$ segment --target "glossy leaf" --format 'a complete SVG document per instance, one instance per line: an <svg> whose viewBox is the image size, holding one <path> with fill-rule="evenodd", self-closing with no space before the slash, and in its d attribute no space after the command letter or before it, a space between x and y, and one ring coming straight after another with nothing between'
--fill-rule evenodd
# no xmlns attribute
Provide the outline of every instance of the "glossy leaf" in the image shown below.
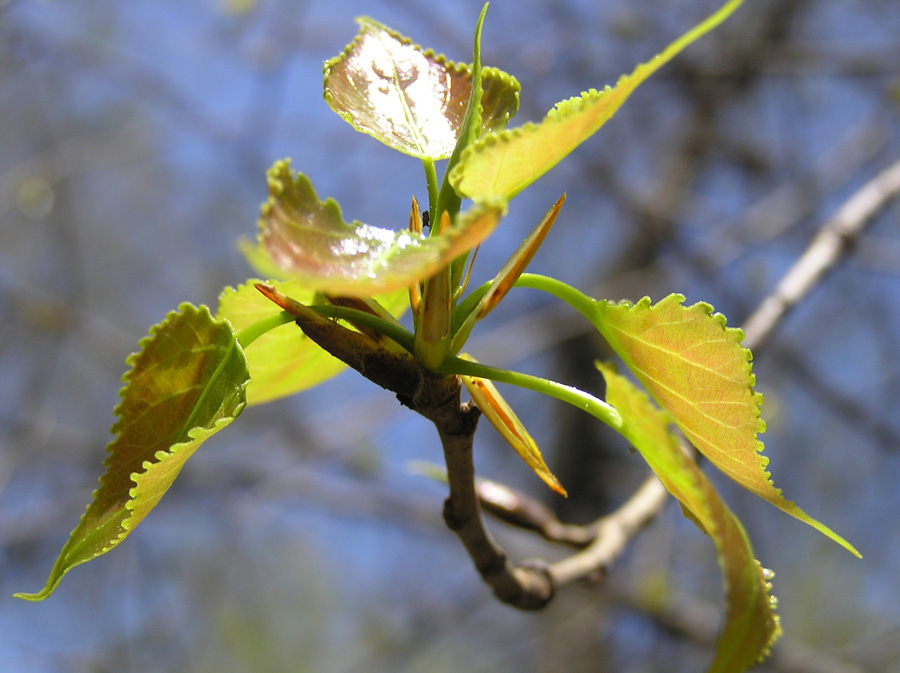
<svg viewBox="0 0 900 673"><path fill-rule="evenodd" d="M44 589L37 594L18 594L22 599L39 600L48 597L69 570L110 550L127 537L157 503L176 478L185 462L205 440L233 421L245 405L245 388L249 379L247 362L230 325L225 321L214 320L206 308L183 304L177 312L170 313L140 344L140 351L127 359L132 368L124 377L120 403L116 409L117 420L112 429L116 437L107 447L106 470L87 510L58 557Z"/></svg>
<svg viewBox="0 0 900 673"><path fill-rule="evenodd" d="M714 14L685 34L648 62L640 65L629 75L621 76L614 88L606 87L603 91L592 90L557 104L539 124L529 123L517 128L486 135L464 151L457 166L452 169L450 179L457 192L476 201L504 201L509 200L548 171L604 125L639 85L691 43L717 26L736 10L743 0L730 0Z"/></svg>
<svg viewBox="0 0 900 673"><path fill-rule="evenodd" d="M325 97L331 108L356 129L372 136L396 150L425 159L445 159L451 155L462 127L472 86L472 66L454 63L414 44L407 38L371 19L357 18L361 31L342 53L325 64L324 73ZM518 108L519 85L512 76L492 68L484 68L483 73L483 107L482 130L489 131L503 128Z"/></svg>
<svg viewBox="0 0 900 673"><path fill-rule="evenodd" d="M537 445L517 416L490 380L474 376L462 375L460 377L473 401L492 425L530 468L553 490L563 496L568 495L556 477L547 466ZM474 361L472 357L463 353L460 357L465 360Z"/></svg>
<svg viewBox="0 0 900 673"><path fill-rule="evenodd" d="M263 276L297 280L308 290L346 296L368 296L408 288L419 280L430 276L483 241L494 229L502 213L502 208L483 206L462 216L456 225L447 228L438 235L425 236L406 230L393 231L355 222L350 224L344 222L340 208L334 200L319 201L309 180L302 174L292 174L288 160L275 163L268 173L269 199L264 205L259 223L259 241L256 247L246 246L248 259Z"/></svg>
<svg viewBox="0 0 900 673"><path fill-rule="evenodd" d="M765 430L765 424L759 417L762 395L755 393L750 351L741 346L742 331L727 327L724 316L712 313L712 307L701 302L685 308L683 296L673 294L653 306L647 297L635 304L597 301L594 323L616 352L660 405L672 412L676 423L695 447L717 467L739 484L791 515L812 526L853 553L859 555L853 546L826 526L807 515L794 503L785 499L772 482L766 468L769 459L762 455L763 445L756 436Z"/></svg>
<svg viewBox="0 0 900 673"><path fill-rule="evenodd" d="M726 617L708 673L739 673L755 663L766 654L781 632L778 618L774 611L775 599L769 594L771 574L763 569L754 558L751 544L740 522L723 502L711 483L695 462L682 452L676 439L669 431L670 415L654 407L644 393L636 388L609 365L597 364L607 383L607 401L617 409L623 420L622 433L641 454L669 491L715 543L719 563L722 568L726 607Z"/></svg>

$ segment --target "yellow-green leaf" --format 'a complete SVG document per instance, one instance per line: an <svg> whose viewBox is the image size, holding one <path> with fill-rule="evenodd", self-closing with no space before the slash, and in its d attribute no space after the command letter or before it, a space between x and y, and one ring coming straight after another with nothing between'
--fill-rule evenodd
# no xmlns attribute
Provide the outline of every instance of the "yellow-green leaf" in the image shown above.
<svg viewBox="0 0 900 673"><path fill-rule="evenodd" d="M639 85L691 43L720 24L737 9L743 0L730 0L716 12L679 38L651 60L638 66L631 74L621 76L615 87L588 91L579 96L558 103L539 124L529 123L517 128L485 135L465 150L450 175L451 184L461 195L479 201L504 201L509 200L548 171L604 125Z"/></svg>
<svg viewBox="0 0 900 673"><path fill-rule="evenodd" d="M117 420L111 430L117 436L107 447L106 470L88 508L54 564L44 589L34 594L17 594L21 598L38 601L48 597L70 569L107 552L120 543L143 519L169 488L187 460L204 441L233 421L245 405L245 390L249 377L246 359L231 327L226 321L213 320L207 308L183 304L177 312L170 313L140 344L140 351L127 359L132 368L125 375L120 404L116 408Z"/></svg>
<svg viewBox="0 0 900 673"><path fill-rule="evenodd" d="M453 151L462 127L472 87L472 66L451 62L430 50L424 50L407 38L369 18L357 18L361 28L357 36L340 55L326 62L324 69L325 99L335 111L356 129L372 136L394 149L420 158L434 160L448 158ZM481 132L503 128L518 108L519 84L509 75L492 67L482 70L483 87Z"/></svg>
<svg viewBox="0 0 900 673"><path fill-rule="evenodd" d="M647 296L636 304L596 301L594 323L613 348L658 403L673 414L675 422L695 447L730 478L787 513L810 525L858 556L857 549L825 525L810 517L794 503L785 499L772 482L766 468L769 459L762 455L763 445L756 436L766 428L759 416L762 396L755 392L750 352L741 346L743 334L739 329L727 328L724 316L712 313L712 307L705 303L683 306L684 296L673 294L653 306Z"/></svg>
<svg viewBox="0 0 900 673"><path fill-rule="evenodd" d="M268 402L305 390L333 377L347 368L343 362L332 356L311 340L292 322L276 328L262 335L246 348L245 352L249 365L251 380L247 388L247 403L251 406ZM259 280L250 280L236 288L226 288L220 296L217 317L227 319L238 333L256 323L279 313L281 309L257 290L255 285ZM305 304L314 303L314 293L304 288L302 284L295 281L266 281L283 293ZM382 306L395 316L401 315L407 305L406 291L400 291L377 298Z"/></svg>
<svg viewBox="0 0 900 673"><path fill-rule="evenodd" d="M304 175L291 173L289 160L277 161L268 172L269 199L262 207L257 246L244 245L248 259L263 276L296 280L307 290L342 296L364 297L408 288L418 281L431 276L482 242L493 230L502 214L502 207L483 206L466 213L454 225L428 237L405 229L397 231L354 222L349 224L344 221L339 206L333 199L319 200L310 182Z"/></svg>
<svg viewBox="0 0 900 673"><path fill-rule="evenodd" d="M721 499L711 483L695 463L682 452L675 437L668 431L671 417L653 406L645 394L636 388L609 365L597 364L607 383L607 401L615 407L623 419L622 433L641 454L669 491L715 543L719 563L722 568L726 607L725 621L716 646L716 654L706 673L740 673L764 656L781 632L777 615L774 611L775 599L769 594L771 574L763 569L754 558L751 544L740 522Z"/></svg>

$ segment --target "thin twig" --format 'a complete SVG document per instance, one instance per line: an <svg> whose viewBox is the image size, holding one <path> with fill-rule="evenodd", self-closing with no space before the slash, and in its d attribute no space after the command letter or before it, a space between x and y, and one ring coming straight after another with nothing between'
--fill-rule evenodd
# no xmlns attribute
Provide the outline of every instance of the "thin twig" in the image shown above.
<svg viewBox="0 0 900 673"><path fill-rule="evenodd" d="M574 581L587 578L600 579L623 552L630 541L639 530L653 519L667 499L667 490L655 476L648 477L625 503L612 513L596 521L596 536L592 543L583 550L549 566L549 571L557 587Z"/></svg>
<svg viewBox="0 0 900 673"><path fill-rule="evenodd" d="M757 349L763 344L786 313L808 294L837 263L841 257L855 242L874 217L890 203L900 196L900 160L883 170L848 199L822 227L804 253L746 321L744 325L745 338L744 343L748 348Z"/></svg>

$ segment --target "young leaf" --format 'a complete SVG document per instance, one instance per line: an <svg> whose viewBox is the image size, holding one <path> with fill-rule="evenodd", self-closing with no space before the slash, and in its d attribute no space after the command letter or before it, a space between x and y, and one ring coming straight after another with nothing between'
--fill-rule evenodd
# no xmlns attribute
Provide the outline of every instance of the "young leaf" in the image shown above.
<svg viewBox="0 0 900 673"><path fill-rule="evenodd" d="M465 150L450 174L450 181L460 194L478 201L507 201L548 171L606 123L639 85L691 43L720 24L737 9L743 0L730 0L723 7L674 42L648 62L640 65L629 75L622 75L614 88L606 87L603 91L592 90L557 104L539 124L530 123L520 127L486 135Z"/></svg>
<svg viewBox="0 0 900 673"><path fill-rule="evenodd" d="M292 322L268 332L259 338L245 350L251 377L246 393L248 405L262 404L314 386L334 376L347 366L326 352L313 342ZM226 287L220 295L217 317L227 319L237 333L261 320L278 313L280 309L260 293L254 286L255 281L251 280L235 289ZM276 284L283 291L291 294L308 303L312 302L314 293L306 290L296 282L289 281Z"/></svg>
<svg viewBox="0 0 900 673"><path fill-rule="evenodd" d="M356 129L372 136L392 148L419 158L434 160L448 158L453 151L463 123L472 85L471 66L451 62L414 44L407 38L369 18L357 18L361 28L357 36L340 55L326 62L324 69L325 99L336 112ZM486 68L483 73L484 89L482 99L483 110L482 131L502 129L518 109L519 84L513 77L496 69Z"/></svg>
<svg viewBox="0 0 900 673"><path fill-rule="evenodd" d="M268 402L311 388L343 371L345 364L325 351L305 335L292 321L270 331L255 340L245 351L249 366L251 380L247 388L247 403L251 406ZM256 323L277 314L281 310L254 287L258 280L251 280L236 288L227 288L220 294L217 318L227 319L238 333ZM268 282L279 290L304 304L314 303L315 294L296 281ZM401 315L407 303L405 291L400 291L378 298L381 305L394 316Z"/></svg>
<svg viewBox="0 0 900 673"><path fill-rule="evenodd" d="M106 470L88 508L54 564L44 589L34 594L17 594L21 599L40 600L47 598L70 569L109 551L127 537L157 503L176 478L185 462L204 441L233 421L245 405L245 388L249 380L247 362L230 324L212 318L207 308L183 304L177 312L170 313L141 343L139 352L129 357L130 370L124 377L120 403L116 409L117 420L111 429L117 436L107 447Z"/></svg>
<svg viewBox="0 0 900 673"><path fill-rule="evenodd" d="M408 288L419 280L429 277L480 243L493 231L502 213L501 207L483 206L469 212L455 225L436 235L426 237L407 230L393 231L355 222L351 224L344 222L339 205L332 199L320 202L309 180L302 174L292 174L289 160L277 161L268 172L269 200L262 206L257 247L244 245L249 261L266 277L287 277L300 283L308 290L347 296L367 296Z"/></svg>
<svg viewBox="0 0 900 673"><path fill-rule="evenodd" d="M766 469L768 458L762 455L763 445L756 436L765 430L765 424L759 417L762 395L755 393L750 351L741 346L742 331L727 327L724 316L712 313L712 306L701 303L683 307L684 296L673 294L653 306L647 297L635 304L596 301L594 323L616 352L660 405L672 412L676 423L695 447L717 467L739 484L791 515L815 528L853 553L859 555L852 545L782 496L781 490L774 486Z"/></svg>
<svg viewBox="0 0 900 673"><path fill-rule="evenodd" d="M706 673L739 673L755 663L766 654L781 632L778 618L774 611L775 599L769 595L771 577L754 559L751 544L740 522L727 507L696 463L683 453L668 428L671 418L653 406L645 395L608 365L597 363L607 383L607 401L617 409L624 421L622 433L642 455L666 487L701 528L713 538L722 570L726 604L726 619L716 647L716 655Z"/></svg>

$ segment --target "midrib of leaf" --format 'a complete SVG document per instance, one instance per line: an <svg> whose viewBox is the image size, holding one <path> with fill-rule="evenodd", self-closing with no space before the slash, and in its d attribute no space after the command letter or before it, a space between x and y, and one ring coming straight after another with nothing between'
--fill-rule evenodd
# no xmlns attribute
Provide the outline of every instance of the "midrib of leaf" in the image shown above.
<svg viewBox="0 0 900 673"><path fill-rule="evenodd" d="M191 413L176 437L185 437L194 426L194 422L199 412L210 393L214 385L218 380L220 375L229 363L236 346L236 339L232 337L227 349L215 370L195 403ZM208 346L203 350L215 350L214 346ZM239 409L235 414L239 413Z"/></svg>
<svg viewBox="0 0 900 673"><path fill-rule="evenodd" d="M422 134L418 124L416 121L409 103L409 99L401 85L399 76L394 59L390 59L392 74L392 80L400 98L407 124L414 134L420 152L423 156L427 154L427 142Z"/></svg>

